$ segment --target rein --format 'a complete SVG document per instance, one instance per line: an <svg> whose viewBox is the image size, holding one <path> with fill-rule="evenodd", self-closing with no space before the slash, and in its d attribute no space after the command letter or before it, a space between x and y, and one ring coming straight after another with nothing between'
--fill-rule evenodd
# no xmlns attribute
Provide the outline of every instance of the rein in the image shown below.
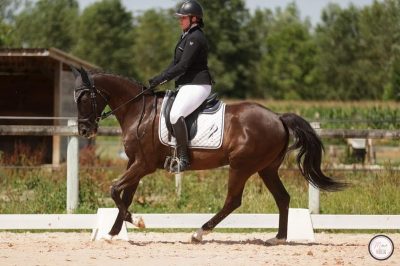
<svg viewBox="0 0 400 266"><path fill-rule="evenodd" d="M113 110L111 110L107 112L103 112L99 118L99 120L102 120L114 114L115 112L116 111L127 104L135 100L141 96L146 95L144 94L154 89L150 87L148 88L147 89L144 85L142 88L142 92L141 92L137 95L126 102L120 105ZM142 120L142 117L141 118Z"/></svg>

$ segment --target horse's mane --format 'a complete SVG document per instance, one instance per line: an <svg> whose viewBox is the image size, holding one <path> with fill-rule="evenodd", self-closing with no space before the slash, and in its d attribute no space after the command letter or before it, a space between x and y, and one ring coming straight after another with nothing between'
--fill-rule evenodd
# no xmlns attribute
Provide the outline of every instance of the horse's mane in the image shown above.
<svg viewBox="0 0 400 266"><path fill-rule="evenodd" d="M110 76L119 78L129 82L130 83L136 86L143 87L145 87L142 83L134 79L134 78L122 76L122 75L106 71L99 69L92 69L87 72L91 75L97 75L95 74L102 75L108 75ZM159 91L155 91L155 95L159 97L164 97L166 93L165 91L161 90Z"/></svg>
<svg viewBox="0 0 400 266"><path fill-rule="evenodd" d="M143 86L145 85L131 77L126 77L122 75L114 73L99 69L92 69L87 72L91 75L97 75L95 74L102 75L108 75L114 77L116 77L127 81L131 83L133 83L133 85L141 87L145 87Z"/></svg>

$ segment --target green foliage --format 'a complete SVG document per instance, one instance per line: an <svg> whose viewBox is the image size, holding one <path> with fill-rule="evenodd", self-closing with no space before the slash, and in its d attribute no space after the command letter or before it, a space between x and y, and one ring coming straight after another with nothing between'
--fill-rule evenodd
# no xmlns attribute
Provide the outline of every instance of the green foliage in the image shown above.
<svg viewBox="0 0 400 266"><path fill-rule="evenodd" d="M13 28L9 25L5 23L1 22L0 23L0 47L5 47L10 46L8 45L12 42L11 39L11 34L13 30Z"/></svg>
<svg viewBox="0 0 400 266"><path fill-rule="evenodd" d="M75 24L77 20L79 8L76 0L38 0L35 4L29 3L22 12L15 16L14 46L19 46L35 48L40 47L55 47L65 51L69 51L74 43L73 33L75 30Z"/></svg>
<svg viewBox="0 0 400 266"><path fill-rule="evenodd" d="M311 99L316 98L313 81L310 75L314 67L315 45L310 34L311 24L307 21L301 21L298 9L294 3L289 5L284 11L278 9L273 19L269 20L269 12L265 10L266 23L260 25L260 27L267 27L265 32L268 32L261 43L265 52L261 58L259 71L260 83L265 86L263 96L268 98L291 99Z"/></svg>
<svg viewBox="0 0 400 266"><path fill-rule="evenodd" d="M0 20L11 20L14 15L14 14L21 4L22 0L1 0L0 3Z"/></svg>
<svg viewBox="0 0 400 266"><path fill-rule="evenodd" d="M343 102L336 101L328 102L315 101L317 102L292 101L260 101L260 103L274 111L279 113L288 112L294 112L300 115L310 122L317 121L321 121L321 128L352 129L364 129L368 128L375 129L389 129L391 130L400 128L400 111L397 104L394 102Z"/></svg>
<svg viewBox="0 0 400 266"><path fill-rule="evenodd" d="M10 24L14 16L15 11L17 10L20 5L21 0L4 0L0 1L0 47L4 47L11 46L13 42L13 35L14 27Z"/></svg>
<svg viewBox="0 0 400 266"><path fill-rule="evenodd" d="M251 36L258 29L249 26L250 18L249 12L245 6L245 1L241 0L223 1L225 0L218 0L214 1L202 1L205 12L205 33L209 43L209 64L213 77L216 82L214 87L217 91L226 96L232 98L243 98L251 94L251 89L255 84L255 80L254 71L255 65L254 61L259 57L258 44Z"/></svg>
<svg viewBox="0 0 400 266"><path fill-rule="evenodd" d="M78 22L79 30L76 34L77 42L73 50L74 54L83 59L91 62L107 70L128 76L133 76L135 73L132 65L132 46L135 39L133 37L133 21L131 13L125 9L120 0L104 0L95 3L85 9L80 17Z"/></svg>
<svg viewBox="0 0 400 266"><path fill-rule="evenodd" d="M135 195L133 204L130 209L136 213L215 213L223 206L226 194L227 178L227 170L220 169L211 171L186 172L184 177L181 198L176 197L174 177L163 170L143 178ZM327 193L321 193L321 212L328 214L395 214L400 212L400 196L398 192L400 188L400 172L388 169L384 171L375 173L339 172L330 173L353 184L343 192ZM0 213L65 213L66 203L65 170L53 172L46 170L37 170L19 171L18 175L12 174L13 170L1 170ZM80 205L77 213L95 213L98 207L115 207L106 188L111 182L110 178L122 172L123 168L108 172L103 169L98 167L84 170L80 182ZM242 206L235 212L240 213L276 213L278 210L272 196L268 191L258 176L252 176L246 185L243 196ZM307 208L308 200L308 188L307 184L297 171L281 171L282 180L291 197L290 207L295 208ZM98 176L93 179L89 176Z"/></svg>
<svg viewBox="0 0 400 266"><path fill-rule="evenodd" d="M400 199L400 195L398 192L400 188L400 171L395 171L387 170L383 172L373 173L360 173L354 172L351 174L351 178L348 178L352 185L344 191L336 193L322 193L320 198L321 202L321 213L326 214L341 214L345 213L354 214L396 214L400 212L400 207L397 203Z"/></svg>
<svg viewBox="0 0 400 266"><path fill-rule="evenodd" d="M390 76L390 80L388 85L385 89L384 96L384 100L393 99L397 101L400 101L400 45L395 45L393 48L394 54L391 60L390 70L389 74Z"/></svg>
<svg viewBox="0 0 400 266"><path fill-rule="evenodd" d="M209 66L216 83L213 88L222 96L230 98L256 98L318 100L400 100L400 2L396 0L374 1L371 5L360 7L353 5L343 8L335 4L328 4L321 14L322 22L312 27L308 19L302 20L295 2L288 4L285 8L274 10L260 9L251 14L246 7L244 0L201 1L204 8L205 33L209 43ZM96 1L79 14L78 0L57 0L17 1L3 0L0 4L0 47L56 47L74 54L107 70L138 79L144 82L167 67L171 61L180 29L173 15L173 10L150 10L133 16L122 4L121 0L108 0Z"/></svg>
<svg viewBox="0 0 400 266"><path fill-rule="evenodd" d="M180 35L178 23L177 19L173 15L171 10L153 10L155 9L146 11L143 15L138 18L134 32L134 36L135 42L133 46L133 62L136 69L137 69L138 79L145 81L158 74L165 69L173 61L174 47Z"/></svg>
<svg viewBox="0 0 400 266"><path fill-rule="evenodd" d="M381 3L377 2L370 6L360 9L353 6L342 10L338 5L329 5L322 14L323 23L317 27L316 40L318 49L316 75L326 99L354 100L359 99L395 99L390 95L392 86L390 76L397 72L392 62L396 62L394 49L399 42L399 32L400 6L397 1L387 0ZM386 89L388 93L381 93Z"/></svg>

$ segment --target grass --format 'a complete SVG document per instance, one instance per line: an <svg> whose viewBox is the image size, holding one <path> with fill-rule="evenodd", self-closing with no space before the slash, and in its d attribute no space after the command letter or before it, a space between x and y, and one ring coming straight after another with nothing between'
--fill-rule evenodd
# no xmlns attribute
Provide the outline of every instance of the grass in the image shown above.
<svg viewBox="0 0 400 266"><path fill-rule="evenodd" d="M159 171L142 179L134 198L134 202L130 210L137 213L215 213L222 207L226 195L227 185L227 169L222 169L204 171L188 172L184 174L183 181L182 194L180 198L176 197L174 176L163 171ZM66 203L66 173L64 167L53 171L38 168L33 170L9 169L0 169L0 213L65 213ZM400 214L400 172L388 170L378 172L338 172L334 174L353 184L344 191L332 193L321 192L321 213L332 214ZM98 207L115 207L114 202L110 199L108 191L112 180L118 176L123 170L122 164L109 168L92 167L86 168L82 166L80 176L79 213L95 213ZM245 187L242 204L236 213L278 213L277 207L271 195L257 176L252 176ZM297 171L281 171L282 180L291 196L290 208L308 208L308 187L306 182Z"/></svg>

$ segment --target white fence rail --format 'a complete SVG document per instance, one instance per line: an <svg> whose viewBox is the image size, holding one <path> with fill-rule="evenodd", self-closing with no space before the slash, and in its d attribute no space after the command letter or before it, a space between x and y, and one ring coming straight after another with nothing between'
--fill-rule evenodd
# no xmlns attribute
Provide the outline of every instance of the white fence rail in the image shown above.
<svg viewBox="0 0 400 266"><path fill-rule="evenodd" d="M0 216L0 230L31 230L35 229L52 230L83 229L92 229L96 227L97 219L97 214L4 214ZM358 229L400 230L400 215L327 215L311 214L311 218L314 229ZM154 229L173 228L198 228L204 223L210 219L214 214L134 214L143 218L147 228ZM231 214L220 223L216 228L278 228L278 214ZM128 224L128 228L133 228L132 224Z"/></svg>

